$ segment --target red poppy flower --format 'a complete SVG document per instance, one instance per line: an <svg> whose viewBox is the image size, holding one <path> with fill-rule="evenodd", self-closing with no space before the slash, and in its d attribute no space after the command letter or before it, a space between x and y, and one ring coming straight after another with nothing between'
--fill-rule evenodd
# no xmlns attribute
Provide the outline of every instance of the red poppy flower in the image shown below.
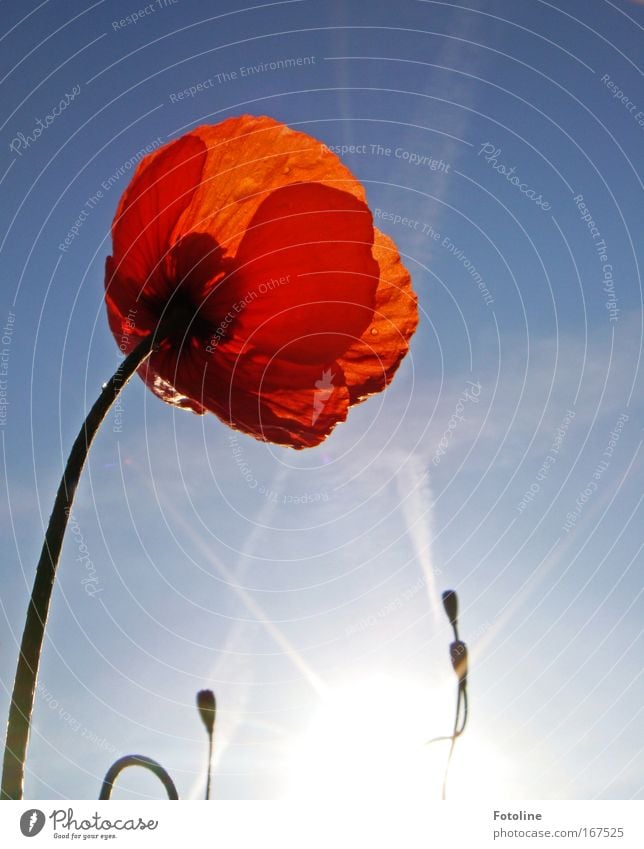
<svg viewBox="0 0 644 849"><path fill-rule="evenodd" d="M347 414L349 407L387 386L405 353L417 323L417 305L408 274L391 239L374 229L362 186L333 153L312 138L266 117L244 116L194 130L142 159L119 204L112 228L113 252L106 266L106 300L110 327L123 353L129 353L143 337L155 332L163 342L138 372L146 383L163 401L200 413L213 412L224 422L259 439L299 448L319 444Z"/></svg>

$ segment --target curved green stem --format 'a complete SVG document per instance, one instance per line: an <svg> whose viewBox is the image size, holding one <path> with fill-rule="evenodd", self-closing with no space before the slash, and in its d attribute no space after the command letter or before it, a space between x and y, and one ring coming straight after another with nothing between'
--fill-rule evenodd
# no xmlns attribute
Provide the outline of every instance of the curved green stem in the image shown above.
<svg viewBox="0 0 644 849"><path fill-rule="evenodd" d="M450 738L451 742L447 760L446 762L442 787L442 800L446 800L447 786L450 766L456 742L465 729L468 713L468 699L466 683L461 680L458 687L457 703L454 728ZM459 721L461 713L461 708L463 711L463 719L459 729Z"/></svg>
<svg viewBox="0 0 644 849"><path fill-rule="evenodd" d="M150 334L129 354L103 389L90 411L73 445L61 480L43 544L27 613L9 713L0 799L21 799L23 791L24 769L38 669L51 597L65 531L78 482L92 441L105 416L123 388L139 366L146 360L160 341L157 334Z"/></svg>
<svg viewBox="0 0 644 849"><path fill-rule="evenodd" d="M120 772L129 767L134 766L140 766L145 768L152 772L163 784L166 791L167 795L170 800L178 800L178 794L175 785L167 771L156 761L145 756L137 755L128 755L119 759L112 764L105 776L100 793L99 800L110 800L113 785Z"/></svg>
<svg viewBox="0 0 644 849"><path fill-rule="evenodd" d="M209 735L208 762L207 782L206 789L205 800L210 801L211 783L212 764L213 744L213 736L211 732Z"/></svg>

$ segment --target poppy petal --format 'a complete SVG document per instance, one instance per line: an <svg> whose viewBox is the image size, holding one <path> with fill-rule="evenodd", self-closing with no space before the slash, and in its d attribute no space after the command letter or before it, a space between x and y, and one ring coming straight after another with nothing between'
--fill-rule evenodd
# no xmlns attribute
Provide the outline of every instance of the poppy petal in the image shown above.
<svg viewBox="0 0 644 849"><path fill-rule="evenodd" d="M387 386L404 355L417 323L416 298L392 241L374 229L362 186L326 146L269 118L241 116L212 127L201 127L143 159L120 202L112 230L114 248L106 269L106 301L110 326L124 355L142 338L159 328L165 340L138 371L151 390L163 401L196 413L213 412L227 424L257 438L297 448L318 445L356 402Z"/></svg>
<svg viewBox="0 0 644 849"><path fill-rule="evenodd" d="M112 258L108 256L106 264L106 280L112 280L113 284L105 295L109 326L123 355L129 354L144 337L154 330L158 321L157 311L153 309L143 300L138 300L134 294L128 295L129 287L123 286L121 280L115 275Z"/></svg>
<svg viewBox="0 0 644 849"><path fill-rule="evenodd" d="M409 340L416 329L418 322L417 297L412 288L410 274L402 264L394 242L387 236L376 229L373 254L379 265L380 275L372 322L360 338L339 359L349 388L352 405L384 389L391 381L397 369L409 348Z"/></svg>
<svg viewBox="0 0 644 849"><path fill-rule="evenodd" d="M317 183L297 183L272 192L256 211L235 258L236 271L217 286L212 301L236 308L230 334L261 352L271 353L294 362L323 364L336 358L361 336L372 320L379 273L378 262L372 257L373 229L371 214L365 204L349 193Z"/></svg>
<svg viewBox="0 0 644 849"><path fill-rule="evenodd" d="M299 388L289 387L285 388L279 376L286 371L291 372L293 364L274 360L263 365L260 358L244 359L254 367L254 375L250 375L245 368L244 373L232 375L228 397L229 405L222 413L217 413L223 421L248 434L264 440L297 448L312 447L321 443L338 423L346 419L349 407L349 391L345 384L341 369L335 364L329 364L325 370L315 366L315 372L308 375L307 384Z"/></svg>
<svg viewBox="0 0 644 849"><path fill-rule="evenodd" d="M132 311L141 310L142 315L136 323L140 333L153 331L159 316L141 303L162 302L172 293L174 286L172 279L164 270L173 241L173 231L181 213L189 204L199 185L206 157L206 146L198 137L187 135L147 157L140 163L131 182L121 198L112 227L113 253L106 264L106 291L112 329ZM155 322L152 327L144 326L151 320Z"/></svg>
<svg viewBox="0 0 644 849"><path fill-rule="evenodd" d="M260 205L273 191L298 182L317 182L347 191L360 200L365 201L364 188L334 153L314 138L291 129L269 117L245 115L228 119L214 126L200 126L190 131L191 136L200 138L208 148L201 184L188 208L182 216L177 229L181 234L197 231L211 232L228 255L234 255Z"/></svg>
<svg viewBox="0 0 644 849"><path fill-rule="evenodd" d="M198 400L202 392L203 372L198 379L185 380L186 369L190 366L190 351L186 348L178 348L174 346L165 346L156 350L138 370L139 375L151 391L159 398L167 403L193 412L197 414L203 414L208 411Z"/></svg>
<svg viewBox="0 0 644 849"><path fill-rule="evenodd" d="M337 363L328 363L323 369L318 365L298 365L254 351L241 350L235 343L222 344L213 355L192 338L177 355L176 349L155 352L139 372L150 389L164 401L197 413L212 412L225 423L258 439L297 448L311 447L323 441L337 423L346 419L349 406L349 392L341 369Z"/></svg>

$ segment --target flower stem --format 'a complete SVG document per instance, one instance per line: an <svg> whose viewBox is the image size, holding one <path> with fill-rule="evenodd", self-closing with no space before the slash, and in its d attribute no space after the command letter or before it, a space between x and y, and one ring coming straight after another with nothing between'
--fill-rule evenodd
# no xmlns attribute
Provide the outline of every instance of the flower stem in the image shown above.
<svg viewBox="0 0 644 849"><path fill-rule="evenodd" d="M72 447L58 490L42 548L28 609L17 667L8 721L0 799L22 799L24 770L38 670L51 596L65 532L78 482L92 441L111 406L136 370L149 356L161 340L157 334L150 334L123 360L116 372L105 386L88 414Z"/></svg>
<svg viewBox="0 0 644 849"><path fill-rule="evenodd" d="M200 690L197 694L197 706L208 735L208 755L206 792L205 799L209 801L210 795L213 748L213 739L216 716L216 699L213 691L208 689Z"/></svg>
<svg viewBox="0 0 644 849"><path fill-rule="evenodd" d="M157 762L150 758L140 755L127 755L117 760L109 769L104 779L99 798L99 800L109 800L111 796L113 785L120 772L126 768L133 766L139 766L147 769L160 779L170 800L178 800L178 794L175 785L167 771Z"/></svg>
<svg viewBox="0 0 644 849"><path fill-rule="evenodd" d="M208 762L207 780L205 800L210 801L211 783L212 764L213 746L213 736L211 732L209 735Z"/></svg>

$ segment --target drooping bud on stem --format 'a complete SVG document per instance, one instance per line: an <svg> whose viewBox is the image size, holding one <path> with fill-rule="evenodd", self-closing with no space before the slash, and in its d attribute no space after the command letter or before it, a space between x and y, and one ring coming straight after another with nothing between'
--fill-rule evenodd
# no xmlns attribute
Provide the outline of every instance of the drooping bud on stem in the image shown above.
<svg viewBox="0 0 644 849"><path fill-rule="evenodd" d="M458 640L451 643L450 648L450 654L453 667L459 681L459 686L465 686L467 678L468 668L468 654L466 645L462 640Z"/></svg>
<svg viewBox="0 0 644 849"><path fill-rule="evenodd" d="M458 630L458 598L456 592L452 590L447 590L442 593L442 599L445 612L456 634Z"/></svg>
<svg viewBox="0 0 644 849"><path fill-rule="evenodd" d="M197 694L197 706L201 717L209 736L213 736L216 712L216 702L214 694L212 690L200 690Z"/></svg>
<svg viewBox="0 0 644 849"><path fill-rule="evenodd" d="M215 696L212 690L206 689L198 691L197 696L197 706L201 717L207 731L209 744L208 749L208 756L207 779L205 799L210 800L211 774L212 770L213 736L216 714L216 703Z"/></svg>

